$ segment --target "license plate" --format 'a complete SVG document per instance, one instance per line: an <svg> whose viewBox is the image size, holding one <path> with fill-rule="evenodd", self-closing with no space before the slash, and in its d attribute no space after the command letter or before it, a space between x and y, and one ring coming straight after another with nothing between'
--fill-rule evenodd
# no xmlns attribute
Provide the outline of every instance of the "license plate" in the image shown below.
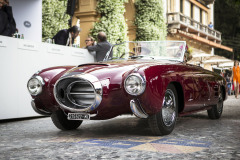
<svg viewBox="0 0 240 160"><path fill-rule="evenodd" d="M90 118L90 114L86 113L68 113L68 120L89 120Z"/></svg>

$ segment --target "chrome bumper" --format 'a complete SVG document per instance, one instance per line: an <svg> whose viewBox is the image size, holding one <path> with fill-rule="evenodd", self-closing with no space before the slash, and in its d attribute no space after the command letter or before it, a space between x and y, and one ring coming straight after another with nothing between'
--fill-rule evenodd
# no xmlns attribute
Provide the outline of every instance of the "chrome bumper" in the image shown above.
<svg viewBox="0 0 240 160"><path fill-rule="evenodd" d="M139 100L134 100L134 99L130 101L130 107L134 115L139 118L148 118L148 114L146 113L145 112L142 108L139 102L137 101Z"/></svg>

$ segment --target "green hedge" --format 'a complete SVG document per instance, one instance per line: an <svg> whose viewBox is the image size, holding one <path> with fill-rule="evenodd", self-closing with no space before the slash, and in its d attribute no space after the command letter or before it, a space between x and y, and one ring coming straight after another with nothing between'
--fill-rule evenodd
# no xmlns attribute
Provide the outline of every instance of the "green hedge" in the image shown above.
<svg viewBox="0 0 240 160"><path fill-rule="evenodd" d="M42 39L44 42L47 38L51 38L60 30L69 28L68 23L69 18L71 18L64 12L66 12L66 8L67 0L43 0L42 3Z"/></svg>
<svg viewBox="0 0 240 160"><path fill-rule="evenodd" d="M127 40L127 25L125 21L124 15L125 9L124 3L128 1L126 0L99 0L97 6L97 11L101 16L101 17L98 22L97 21L94 25L94 27L90 32L90 33L95 39L97 36L98 32L102 31L106 33L108 37L108 41L113 44L119 43Z"/></svg>
<svg viewBox="0 0 240 160"><path fill-rule="evenodd" d="M165 21L165 17L163 9L163 4L162 0L139 0L135 2L136 11L136 15L135 24L137 27L136 36L136 40L139 41L143 41L160 40L164 40L166 39L167 31L167 26Z"/></svg>

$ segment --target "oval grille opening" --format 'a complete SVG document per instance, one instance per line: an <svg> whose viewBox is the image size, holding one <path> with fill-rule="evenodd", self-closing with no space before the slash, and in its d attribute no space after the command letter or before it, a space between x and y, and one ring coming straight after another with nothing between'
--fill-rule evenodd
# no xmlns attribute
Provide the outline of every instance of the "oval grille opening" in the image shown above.
<svg viewBox="0 0 240 160"><path fill-rule="evenodd" d="M69 108L76 109L86 109L90 107L95 104L96 96L95 90L91 83L86 80L82 79L70 78L66 78L68 79L63 79L58 82L55 87L56 87L56 97L60 103Z"/></svg>
<svg viewBox="0 0 240 160"><path fill-rule="evenodd" d="M89 106L93 104L95 100L95 92L93 88L88 82L84 81L77 81L79 82L74 82L69 85L68 90L68 96L69 100L73 102L75 104L79 106Z"/></svg>

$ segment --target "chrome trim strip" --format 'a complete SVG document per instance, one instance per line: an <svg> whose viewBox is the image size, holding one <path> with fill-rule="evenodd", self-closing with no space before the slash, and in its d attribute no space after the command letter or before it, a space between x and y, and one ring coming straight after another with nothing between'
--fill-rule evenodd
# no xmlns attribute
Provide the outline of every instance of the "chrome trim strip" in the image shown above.
<svg viewBox="0 0 240 160"><path fill-rule="evenodd" d="M130 107L134 115L139 118L148 118L148 114L146 113L145 112L142 108L139 102L137 101L139 100L134 100L134 99L130 101Z"/></svg>
<svg viewBox="0 0 240 160"><path fill-rule="evenodd" d="M90 74L84 73L80 73L82 74L68 75L62 77L58 80L57 81L54 86L54 95L55 99L62 109L65 109L72 112L89 112L94 110L98 107L102 100L102 86L100 82L97 77L94 76ZM76 109L68 107L63 104L58 100L56 91L56 87L59 81L64 80L62 79L67 79L69 78L75 78L76 80L77 81L83 79L89 82L92 86L94 90L95 94L95 101L90 107L82 109Z"/></svg>
<svg viewBox="0 0 240 160"><path fill-rule="evenodd" d="M71 95L93 95L93 93L78 93L70 92Z"/></svg>

